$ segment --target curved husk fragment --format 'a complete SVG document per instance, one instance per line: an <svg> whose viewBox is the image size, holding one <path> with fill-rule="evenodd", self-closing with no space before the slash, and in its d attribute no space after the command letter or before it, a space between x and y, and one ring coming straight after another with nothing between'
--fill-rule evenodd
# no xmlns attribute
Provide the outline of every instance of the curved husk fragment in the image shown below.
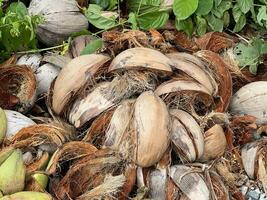
<svg viewBox="0 0 267 200"><path fill-rule="evenodd" d="M114 102L110 99L106 98L104 93L103 90L107 90L110 86L111 82L102 82L90 93L84 98L77 99L75 103L73 105L71 110L69 114L69 121L77 128L78 128L82 127L85 123L89 121L93 118L96 117L104 111L114 106Z"/></svg>
<svg viewBox="0 0 267 200"><path fill-rule="evenodd" d="M30 147L35 147L43 145L49 145L49 148L52 152L69 140L73 137L72 129L68 129L58 124L41 124L37 125L33 125L22 129L15 135L9 139L10 143L17 148Z"/></svg>
<svg viewBox="0 0 267 200"><path fill-rule="evenodd" d="M38 200L36 199L41 200L53 200L52 196L48 195L50 194L38 192L26 191L22 191L24 192L19 192L14 194L5 196L0 198L0 200Z"/></svg>
<svg viewBox="0 0 267 200"><path fill-rule="evenodd" d="M171 53L166 55L173 61L174 67L180 70L188 75L193 78L209 90L210 93L213 94L217 92L216 89L216 83L211 74L206 70L205 69L204 63L200 62L202 61L196 57L192 55L189 56L192 57L192 61L184 59L181 59L182 55L181 57L180 53ZM194 61L198 63L199 64L195 64Z"/></svg>
<svg viewBox="0 0 267 200"><path fill-rule="evenodd" d="M258 152L260 149L259 142L252 142L254 143L249 143L244 146L241 150L241 156L243 165L246 172L248 176L252 179L254 179L257 173L255 169L256 168L256 164L258 157Z"/></svg>
<svg viewBox="0 0 267 200"><path fill-rule="evenodd" d="M136 47L136 48L127 49L115 57L111 63L109 67L109 71L120 70L138 69L139 68L154 70L166 72L172 72L171 68L172 64L171 60L159 51L153 49L140 47Z"/></svg>
<svg viewBox="0 0 267 200"><path fill-rule="evenodd" d="M196 160L197 153L193 142L188 133L185 127L179 120L175 115L172 115L172 111L171 109L170 113L172 116L172 120L171 135L170 137L173 144L173 148L175 152L179 155L180 159L184 162L192 162L195 160Z"/></svg>
<svg viewBox="0 0 267 200"><path fill-rule="evenodd" d="M248 84L244 86L235 93L232 98L230 106L230 110L232 114L241 115L243 114L255 116L257 119L256 118L256 123L261 124L263 124L267 122L267 114L266 116L267 108L267 104L265 103L267 100L267 81L257 81Z"/></svg>
<svg viewBox="0 0 267 200"><path fill-rule="evenodd" d="M118 104L125 99L128 99L143 92L143 91L152 90L156 87L156 83L153 79L153 75L149 73L133 72L128 72L121 76L117 76L110 82L102 82L93 89L94 90L84 97L78 98L73 105L69 115L69 121L73 124L78 128L82 127L84 124L108 109Z"/></svg>
<svg viewBox="0 0 267 200"><path fill-rule="evenodd" d="M92 54L88 55L80 56L74 59L63 68L59 74L54 84L52 101L52 105L53 109L56 114L62 114L65 108L70 102L72 98L83 86L87 84L87 81L91 81L96 72L107 62L111 59L107 56L99 54Z"/></svg>
<svg viewBox="0 0 267 200"><path fill-rule="evenodd" d="M55 152L51 158L46 170L47 173L50 174L54 174L59 166L59 163L63 161L68 161L72 160L79 159L93 153L97 151L97 148L95 147L89 143L78 141L73 141L66 143Z"/></svg>
<svg viewBox="0 0 267 200"><path fill-rule="evenodd" d="M202 131L199 125L196 121L191 115L186 112L182 110L176 109L174 109L169 112L178 119L186 129L189 136L192 140L195 148L196 153L196 157L197 159L201 157L203 155L204 149L204 139Z"/></svg>
<svg viewBox="0 0 267 200"><path fill-rule="evenodd" d="M97 198L108 198L112 196L115 197L120 193L127 179L124 173L125 165L124 161L117 157L113 151L106 149L104 150L99 150L94 153L87 156L72 165L66 175L61 179L59 183L55 185L53 192L58 199L62 199L79 198L81 199L88 198L92 199Z"/></svg>
<svg viewBox="0 0 267 200"><path fill-rule="evenodd" d="M25 65L23 66L27 65L28 66L35 72L38 68L41 62L42 58L41 54L37 53L33 54L27 54L22 56L17 60L16 64L19 65Z"/></svg>
<svg viewBox="0 0 267 200"><path fill-rule="evenodd" d="M125 100L116 108L111 119L108 127L106 131L106 138L104 144L104 145L113 149L117 149L117 151L121 145L123 149L126 147L122 144L125 139L127 132L130 125L131 120L133 116L133 106L134 100Z"/></svg>
<svg viewBox="0 0 267 200"><path fill-rule="evenodd" d="M215 101L216 105L216 107L215 111L218 112L225 112L229 106L232 95L232 78L227 65L220 56L216 53L206 50L201 50L203 51L198 51L195 55L203 59L207 64L208 68L209 68L213 71L213 75L218 85L218 93L217 95L218 101Z"/></svg>
<svg viewBox="0 0 267 200"><path fill-rule="evenodd" d="M211 160L223 155L225 151L227 144L226 138L223 130L221 126L216 124L204 133L204 152L201 158L199 159L202 161L206 161Z"/></svg>
<svg viewBox="0 0 267 200"><path fill-rule="evenodd" d="M36 97L36 91L37 85L35 75L32 70L28 67L23 65L24 66L16 65L11 65L4 68L0 68L0 106L5 109L15 109L20 112L27 112L33 105L35 101Z"/></svg>
<svg viewBox="0 0 267 200"><path fill-rule="evenodd" d="M134 109L134 124L136 143L135 157L135 161L139 166L144 167L148 167L153 165L160 160L164 153L167 149L169 144L169 132L168 128L169 122L169 114L166 106L162 100L151 91L143 93L137 98Z"/></svg>
<svg viewBox="0 0 267 200"><path fill-rule="evenodd" d="M170 172L170 176L174 182L179 188L183 193L188 198L191 200L198 199L205 200L209 200L210 198L210 193L209 189L206 184L203 177L198 173L197 172L193 172L191 168L183 165L175 165L171 167Z"/></svg>
<svg viewBox="0 0 267 200"><path fill-rule="evenodd" d="M44 94L42 93L47 93L53 80L56 78L60 71L60 68L52 64L48 63L42 65L36 70L35 75L36 73L37 83L37 95Z"/></svg>
<svg viewBox="0 0 267 200"><path fill-rule="evenodd" d="M170 81L162 83L155 91L156 94L160 96L166 94L175 92L192 91L202 93L205 95L212 96L212 95L208 89L207 91L207 88L200 84L194 81L190 80L175 80L175 79Z"/></svg>
<svg viewBox="0 0 267 200"><path fill-rule="evenodd" d="M10 194L21 191L24 189L25 174L26 172L24 164L23 165L22 153L20 150L16 149L6 158L6 160L0 164L0 188L1 192L5 195Z"/></svg>
<svg viewBox="0 0 267 200"><path fill-rule="evenodd" d="M29 118L18 112L11 110L5 110L5 112L7 119L7 128L6 137L9 138L13 136L20 130L23 128L33 125L35 125L35 122Z"/></svg>

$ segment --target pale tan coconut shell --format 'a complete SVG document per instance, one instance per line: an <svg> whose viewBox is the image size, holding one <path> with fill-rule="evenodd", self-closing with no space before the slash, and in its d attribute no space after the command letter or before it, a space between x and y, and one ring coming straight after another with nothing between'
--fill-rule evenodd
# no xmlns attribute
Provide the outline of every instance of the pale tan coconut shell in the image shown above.
<svg viewBox="0 0 267 200"><path fill-rule="evenodd" d="M84 98L82 99L77 99L75 103L73 105L69 114L69 121L77 128L78 128L82 127L85 123L89 121L93 118L96 117L104 111L108 109L114 105L113 101L106 98L103 93L103 90L109 87L110 83L111 82L102 82L102 83L98 85L95 89Z"/></svg>
<svg viewBox="0 0 267 200"><path fill-rule="evenodd" d="M243 165L246 172L248 176L252 179L256 178L255 177L256 171L255 173L256 164L258 156L259 146L259 142L252 142L254 143L249 143L244 146L241 150L241 156Z"/></svg>
<svg viewBox="0 0 267 200"><path fill-rule="evenodd" d="M134 117L134 124L136 137L137 141L136 153L135 161L139 166L144 167L148 167L153 165L160 160L163 155L167 149L169 145L169 132L168 128L169 122L169 114L166 106L162 100L151 91L148 91L141 94L137 99L135 104Z"/></svg>
<svg viewBox="0 0 267 200"><path fill-rule="evenodd" d="M130 100L125 100L118 106L114 112L109 125L106 131L106 139L104 143L104 145L118 150L119 147L122 142L123 139L128 127L129 127L133 114L133 105L134 101Z"/></svg>
<svg viewBox="0 0 267 200"><path fill-rule="evenodd" d="M52 105L53 109L56 114L62 114L63 110L67 106L71 99L86 83L92 79L94 75L105 63L109 61L110 58L107 56L99 54L92 54L88 55L80 56L74 59L66 66L62 69L57 78L55 82L52 100Z"/></svg>
<svg viewBox="0 0 267 200"><path fill-rule="evenodd" d="M155 91L156 94L160 96L166 94L174 92L189 91L194 91L202 93L209 96L213 96L212 95L208 89L204 86L194 81L188 80L170 80L172 81L165 82L160 85Z"/></svg>
<svg viewBox="0 0 267 200"><path fill-rule="evenodd" d="M173 115L172 114L172 111L170 111L170 113L172 116L172 120L171 135L171 140L173 144L174 151L178 154L181 160L185 162L193 162L195 159L196 161L196 150L194 144L187 131L183 124L181 123L177 117Z"/></svg>
<svg viewBox="0 0 267 200"><path fill-rule="evenodd" d="M203 178L199 173L193 172L191 168L183 165L175 165L171 167L170 172L170 176L174 182L179 188L183 193L185 195L191 200L199 199L200 200L209 200L210 198L210 192Z"/></svg>
<svg viewBox="0 0 267 200"><path fill-rule="evenodd" d="M172 72L171 65L172 67L172 63L170 59L160 52L156 50L148 48L138 47L137 48L133 48L125 50L114 58L109 67L109 72L120 69L123 70L138 68L142 68L146 69L162 71L168 72Z"/></svg>
<svg viewBox="0 0 267 200"><path fill-rule="evenodd" d="M175 68L182 71L188 75L193 78L209 90L209 92L213 94L216 93L216 87L213 86L217 84L216 83L211 74L207 71L205 69L204 63L201 62L201 60L194 56L189 54L192 59L192 61L183 59L180 58L180 53L171 53L166 55L171 59L173 63ZM199 64L195 64L194 61L197 63Z"/></svg>
<svg viewBox="0 0 267 200"><path fill-rule="evenodd" d="M186 112L182 110L176 109L174 109L169 112L178 119L186 129L188 134L190 137L191 138L196 150L196 157L197 159L201 157L203 155L204 149L204 139L202 131L199 125L196 121L191 115Z"/></svg>
<svg viewBox="0 0 267 200"><path fill-rule="evenodd" d="M206 161L211 160L223 155L225 151L227 144L226 138L222 127L220 125L216 124L204 133L204 143L205 141L204 148L204 152L201 158L199 159L202 161Z"/></svg>

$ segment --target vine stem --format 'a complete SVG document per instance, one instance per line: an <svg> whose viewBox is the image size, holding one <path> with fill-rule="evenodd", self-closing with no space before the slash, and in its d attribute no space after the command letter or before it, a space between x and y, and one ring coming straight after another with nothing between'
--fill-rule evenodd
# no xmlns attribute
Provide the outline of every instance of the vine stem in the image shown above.
<svg viewBox="0 0 267 200"><path fill-rule="evenodd" d="M60 45L59 45L51 47L40 49L31 50L25 51L16 52L16 54L24 54L33 53L37 53L50 50L57 49L63 47L65 47L63 46L67 44L62 44Z"/></svg>

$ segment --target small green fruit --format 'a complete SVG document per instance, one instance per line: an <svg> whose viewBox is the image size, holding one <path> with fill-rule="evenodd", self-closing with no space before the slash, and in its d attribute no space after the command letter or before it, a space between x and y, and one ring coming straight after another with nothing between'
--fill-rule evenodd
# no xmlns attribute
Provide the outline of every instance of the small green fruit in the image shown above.
<svg viewBox="0 0 267 200"><path fill-rule="evenodd" d="M24 189L25 176L26 170L23 161L22 156L22 152L17 149L13 151L13 152L0 166L0 189L4 195L11 194L21 191Z"/></svg>
<svg viewBox="0 0 267 200"><path fill-rule="evenodd" d="M7 128L7 120L4 110L3 111L0 107L0 143L2 139L3 140L6 134Z"/></svg>
<svg viewBox="0 0 267 200"><path fill-rule="evenodd" d="M52 198L49 194L45 193L37 192L27 191L23 191L25 192L19 192L11 195L3 196L5 197L0 197L0 200L52 200Z"/></svg>

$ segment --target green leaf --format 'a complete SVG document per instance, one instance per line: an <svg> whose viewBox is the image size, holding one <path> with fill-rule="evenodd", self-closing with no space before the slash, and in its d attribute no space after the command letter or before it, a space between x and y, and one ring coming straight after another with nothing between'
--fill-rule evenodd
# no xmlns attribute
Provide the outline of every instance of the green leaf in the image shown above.
<svg viewBox="0 0 267 200"><path fill-rule="evenodd" d="M88 8L85 13L86 17L87 17L88 21L96 27L100 29L104 29L107 30L116 26L118 23L115 17L111 17L107 18L101 15L102 8L99 6L95 4L90 4Z"/></svg>
<svg viewBox="0 0 267 200"><path fill-rule="evenodd" d="M267 21L267 14L266 10L267 12L266 6L261 6L259 9L259 11L257 15L257 21L260 26L261 26L265 25L263 23L263 21Z"/></svg>
<svg viewBox="0 0 267 200"><path fill-rule="evenodd" d="M206 20L202 17L198 16L196 16L196 27L197 25L196 31L198 35L202 35L206 33L207 28L207 24Z"/></svg>
<svg viewBox="0 0 267 200"><path fill-rule="evenodd" d="M136 30L140 29L139 28L137 22L136 16L135 13L131 12L130 12L128 16L128 20L127 20L130 24L131 29Z"/></svg>
<svg viewBox="0 0 267 200"><path fill-rule="evenodd" d="M192 36L194 30L193 23L191 18L187 18L186 20L177 20L176 18L175 23L176 29L180 31L184 31L187 35Z"/></svg>
<svg viewBox="0 0 267 200"><path fill-rule="evenodd" d="M117 9L118 0L109 0L109 5L107 9L108 10L113 10Z"/></svg>
<svg viewBox="0 0 267 200"><path fill-rule="evenodd" d="M259 0L260 2L266 5L267 5L267 0Z"/></svg>
<svg viewBox="0 0 267 200"><path fill-rule="evenodd" d="M96 4L100 6L104 9L107 9L109 5L109 0L90 0L90 4Z"/></svg>
<svg viewBox="0 0 267 200"><path fill-rule="evenodd" d="M141 15L137 17L137 21L140 28L144 30L148 30L152 28L153 28L157 29L163 27L166 23L169 18L169 13L166 11L154 11L156 12L152 12L145 14Z"/></svg>
<svg viewBox="0 0 267 200"><path fill-rule="evenodd" d="M242 12L237 4L235 4L232 10L232 14L235 21L236 22L238 22L242 14Z"/></svg>
<svg viewBox="0 0 267 200"><path fill-rule="evenodd" d="M210 14L206 16L206 21L207 19L208 24L213 31L215 31L222 32L224 24L223 20L221 19L216 18L213 14Z"/></svg>
<svg viewBox="0 0 267 200"><path fill-rule="evenodd" d="M155 11L156 8L158 10L160 6L162 1L160 0L127 0L127 6L129 10L129 11L134 12L138 12L139 10L139 13L143 13L151 11Z"/></svg>
<svg viewBox="0 0 267 200"><path fill-rule="evenodd" d="M213 14L218 18L222 18L224 14L224 12L230 9L231 7L232 9L232 1L230 0L226 0L222 1L219 5L220 6L215 7L212 11Z"/></svg>
<svg viewBox="0 0 267 200"><path fill-rule="evenodd" d="M251 72L255 74L257 70L258 69L256 69L259 63L261 54L260 55L260 50L258 49L257 44L255 46L251 44L247 45L243 44L244 43L239 43L234 49L234 53L239 63L239 66L243 68L247 66L248 66Z"/></svg>
<svg viewBox="0 0 267 200"><path fill-rule="evenodd" d="M21 2L14 2L16 3L11 3L9 7L8 7L6 12L16 13L19 17L25 17L23 16L27 15L27 7Z"/></svg>
<svg viewBox="0 0 267 200"><path fill-rule="evenodd" d="M196 10L198 6L198 0L174 0L173 7L173 11L175 15L177 20L182 20L186 19L192 15Z"/></svg>
<svg viewBox="0 0 267 200"><path fill-rule="evenodd" d="M223 0L214 0L214 5L215 7L219 6L222 1Z"/></svg>
<svg viewBox="0 0 267 200"><path fill-rule="evenodd" d="M246 17L243 13L240 17L233 30L234 32L238 32L242 30L246 24Z"/></svg>
<svg viewBox="0 0 267 200"><path fill-rule="evenodd" d="M251 9L252 6L253 8L253 2L254 4L253 0L237 0L237 3L242 12L245 14Z"/></svg>
<svg viewBox="0 0 267 200"><path fill-rule="evenodd" d="M80 55L85 55L95 53L95 52L103 47L103 43L102 39L97 39L90 42L90 43L86 45L86 46L82 51Z"/></svg>
<svg viewBox="0 0 267 200"><path fill-rule="evenodd" d="M213 4L213 0L199 0L198 7L196 11L196 14L199 15L206 15L212 10Z"/></svg>

